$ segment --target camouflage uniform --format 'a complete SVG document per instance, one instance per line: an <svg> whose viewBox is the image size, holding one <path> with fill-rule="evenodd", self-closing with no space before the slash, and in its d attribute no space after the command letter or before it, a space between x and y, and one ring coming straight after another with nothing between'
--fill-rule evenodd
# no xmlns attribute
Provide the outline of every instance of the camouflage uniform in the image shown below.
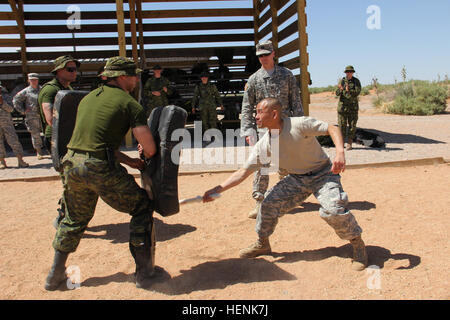
<svg viewBox="0 0 450 320"><path fill-rule="evenodd" d="M31 86L29 86L19 92L14 96L13 103L16 110L25 115L25 124L27 128L31 135L33 147L37 150L41 150L43 146L42 141L40 134L42 130L41 125L40 110L38 104L38 95L41 87L35 89Z"/></svg>
<svg viewBox="0 0 450 320"><path fill-rule="evenodd" d="M167 106L169 103L168 99L168 95L170 92L170 87L169 89L170 81L166 78L162 76L158 78L153 77L147 80L144 86L144 94L147 99L147 109L146 107L147 117L148 117L153 109L157 107L163 106ZM152 94L152 91L157 91L161 93L160 97ZM162 89L166 87L168 91L167 93Z"/></svg>
<svg viewBox="0 0 450 320"><path fill-rule="evenodd" d="M343 88L342 91L339 87L336 91L336 96L340 97L339 98L338 110L338 125L342 132L343 138L344 136L344 141L348 139L354 140L356 131L356 123L357 125L359 106L358 101L358 97L361 91L361 84L358 78L352 77L349 81L345 76L340 82ZM354 72L353 66L349 66L344 70L347 72ZM347 83L349 87L349 91L347 93L346 89Z"/></svg>
<svg viewBox="0 0 450 320"><path fill-rule="evenodd" d="M256 224L255 230L260 237L268 237L273 233L279 218L286 213L299 205L312 194L316 197L321 206L319 210L321 218L327 222L341 239L350 240L359 236L362 231L355 218L347 208L348 198L342 187L340 180L340 176L330 172L331 164L329 164L317 172L308 175L294 174L290 174L277 183L276 185L267 192L261 205Z"/></svg>
<svg viewBox="0 0 450 320"><path fill-rule="evenodd" d="M271 75L262 67L250 77L246 86L243 98L241 116L241 137L251 136L255 136L257 129L255 117L256 111L256 105L265 98L271 97L276 98L281 102L283 115L288 117L303 116L303 110L300 95L300 91L295 78L291 71L286 68L275 65ZM254 173L253 188L252 198L261 201L267 189L269 181L268 175L261 175L260 169ZM269 42L269 50L273 50L271 43L272 42L268 41L257 47L257 54L260 47L266 46ZM256 139L259 140L266 130L259 130ZM286 175L281 171L281 176Z"/></svg>
<svg viewBox="0 0 450 320"><path fill-rule="evenodd" d="M195 87L194 91L194 95L192 99L192 108L194 108L198 105L199 106L202 123L203 131L207 130L211 128L217 128L217 113L216 108L222 106L222 100L219 92L216 86L208 82L207 84L200 83Z"/></svg>
<svg viewBox="0 0 450 320"><path fill-rule="evenodd" d="M10 146L16 156L23 156L23 148L19 140L14 127L11 115L13 108L4 101L0 108L0 159L4 159L6 156L6 151L4 143L4 138Z"/></svg>

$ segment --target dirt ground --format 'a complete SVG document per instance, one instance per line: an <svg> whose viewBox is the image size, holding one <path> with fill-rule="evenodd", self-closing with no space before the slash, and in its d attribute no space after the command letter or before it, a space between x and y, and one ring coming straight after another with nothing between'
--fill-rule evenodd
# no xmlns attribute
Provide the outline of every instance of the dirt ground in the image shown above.
<svg viewBox="0 0 450 320"><path fill-rule="evenodd" d="M450 179L449 164L424 166L348 169L342 175L342 182L350 200L349 206L362 227L371 267L365 271L357 272L351 269L351 247L346 241L340 240L330 227L319 217L317 200L312 196L302 205L280 219L271 241L273 254L251 259L239 259L238 252L256 239L255 222L245 216L255 203L250 198L251 178L235 188L224 193L220 199L208 204L190 204L182 206L179 214L164 218L155 213L157 237L156 264L165 270L164 278L149 290L137 289L133 281L134 263L128 248L128 215L113 210L100 200L96 212L76 252L69 257L67 266L72 266L72 277L78 274L81 282L79 289L48 292L42 288L53 258L51 243L55 232L52 224L61 190L61 181L25 182L0 182L0 226L1 230L0 299L226 299L450 299L448 271L450 267L449 228L450 222L448 183ZM183 175L179 177L180 198L195 196L223 181L229 174L207 174L198 175ZM271 185L277 181L276 176L271 176Z"/></svg>

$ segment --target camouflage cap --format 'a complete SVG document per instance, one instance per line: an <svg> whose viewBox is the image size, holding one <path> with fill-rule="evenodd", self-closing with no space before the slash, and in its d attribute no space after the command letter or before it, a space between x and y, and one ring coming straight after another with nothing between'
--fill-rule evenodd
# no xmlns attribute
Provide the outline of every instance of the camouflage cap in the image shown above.
<svg viewBox="0 0 450 320"><path fill-rule="evenodd" d="M355 72L355 70L353 66L350 65L346 67L344 72L346 73L347 72Z"/></svg>
<svg viewBox="0 0 450 320"><path fill-rule="evenodd" d="M207 71L202 71L200 75L200 77L208 77L209 78L210 77L210 73Z"/></svg>
<svg viewBox="0 0 450 320"><path fill-rule="evenodd" d="M262 41L256 45L256 56L262 55L265 54L269 54L273 52L273 46L271 41L269 40L265 41Z"/></svg>
<svg viewBox="0 0 450 320"><path fill-rule="evenodd" d="M72 61L75 62L76 66L78 67L80 66L80 62L69 55L65 55L59 57L54 60L54 68L51 72L56 75L56 71L65 67L67 63Z"/></svg>
<svg viewBox="0 0 450 320"><path fill-rule="evenodd" d="M159 65L155 65L153 68L153 70L162 70L162 67Z"/></svg>
<svg viewBox="0 0 450 320"><path fill-rule="evenodd" d="M27 75L29 80L34 79L39 79L39 75L36 73L28 73L28 75Z"/></svg>
<svg viewBox="0 0 450 320"><path fill-rule="evenodd" d="M100 75L109 78L113 78L118 77L123 75L128 76L135 76L143 71L137 67L133 60L125 57L116 56L118 57L113 57L107 60L104 70Z"/></svg>

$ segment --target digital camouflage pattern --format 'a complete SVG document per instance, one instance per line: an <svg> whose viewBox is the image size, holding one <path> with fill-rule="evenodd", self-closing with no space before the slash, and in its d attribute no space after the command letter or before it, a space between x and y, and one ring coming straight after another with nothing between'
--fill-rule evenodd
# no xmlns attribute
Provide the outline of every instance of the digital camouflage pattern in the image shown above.
<svg viewBox="0 0 450 320"><path fill-rule="evenodd" d="M345 76L340 83L344 89L337 88L335 95L339 97L338 110L338 125L342 132L344 139L349 138L354 140L356 131L356 125L358 118L359 105L358 101L358 97L361 91L361 84L358 78L352 77L349 81ZM345 91L348 83L349 91Z"/></svg>
<svg viewBox="0 0 450 320"><path fill-rule="evenodd" d="M255 118L256 110L256 106L262 99L270 97L277 98L280 102L282 107L282 111L284 115L289 117L294 116L303 116L303 110L300 97L300 91L295 78L291 71L283 67L275 65L272 75L269 75L265 69L261 68L250 77L245 88L242 105L241 118L241 137L254 135L257 128Z"/></svg>
<svg viewBox="0 0 450 320"><path fill-rule="evenodd" d="M207 84L200 83L196 86L194 90L194 94L192 100L192 108L199 107L202 122L202 126L203 130L207 130L211 128L217 128L217 113L216 108L222 106L222 99L219 92L217 88L214 84L208 82Z"/></svg>
<svg viewBox="0 0 450 320"><path fill-rule="evenodd" d="M53 243L55 249L65 252L74 252L78 245L89 222L93 217L96 205L99 197L111 207L121 212L129 213L132 217L130 223L130 245L137 247L146 241L146 236L152 223L152 205L145 190L138 186L135 180L119 162L115 161L112 168L106 160L83 153L70 150L62 160L64 169L63 180L64 191L63 195L66 205L66 213L57 230Z"/></svg>
<svg viewBox="0 0 450 320"><path fill-rule="evenodd" d="M42 131L41 124L40 113L40 109L38 103L38 95L41 88L39 87L35 89L30 85L16 94L13 99L14 108L19 112L25 115L25 124L29 133L30 131L33 147L36 149L43 149L42 140L39 133Z"/></svg>
<svg viewBox="0 0 450 320"><path fill-rule="evenodd" d="M260 208L258 215L255 229L259 237L265 238L270 236L274 231L279 218L292 209L298 206L312 194L316 197L321 206L319 210L321 218L325 220L334 230L341 239L350 240L355 238L361 234L362 230L357 223L355 218L347 208L348 202L348 198L342 187L340 180L340 176L330 172L331 164L329 164L315 174L309 175L304 175L290 174L277 183L276 185L267 192Z"/></svg>
<svg viewBox="0 0 450 320"><path fill-rule="evenodd" d="M272 97L276 98L281 102L283 115L288 117L295 116L302 116L304 115L300 97L300 91L295 78L291 71L283 67L275 65L272 75L270 75L262 67L250 77L246 86L243 99L241 115L241 137L254 136L257 131L255 116L256 112L256 105L265 98ZM269 179L268 175L261 175L260 169L254 173L253 188L252 197L258 201L262 200L267 189ZM257 139L261 138L265 131L259 131Z"/></svg>
<svg viewBox="0 0 450 320"><path fill-rule="evenodd" d="M163 107L169 105L168 96L170 93L170 82L166 77L161 76L160 78L152 77L145 82L144 89L144 95L147 100L147 119L153 109L161 106ZM152 94L153 91L158 91L162 95L158 96ZM162 88L166 87L168 92L166 93Z"/></svg>
<svg viewBox="0 0 450 320"><path fill-rule="evenodd" d="M118 77L123 75L126 76L136 76L143 71L137 67L133 60L125 57L116 56L109 59L106 63L104 70L100 75L109 78L113 78Z"/></svg>
<svg viewBox="0 0 450 320"><path fill-rule="evenodd" d="M13 111L13 107L8 104L0 97L0 101L3 101L0 107L0 158L6 158L6 151L4 143L5 139L13 151L16 156L23 156L23 149L21 144L15 131L14 125L12 120L11 113Z"/></svg>

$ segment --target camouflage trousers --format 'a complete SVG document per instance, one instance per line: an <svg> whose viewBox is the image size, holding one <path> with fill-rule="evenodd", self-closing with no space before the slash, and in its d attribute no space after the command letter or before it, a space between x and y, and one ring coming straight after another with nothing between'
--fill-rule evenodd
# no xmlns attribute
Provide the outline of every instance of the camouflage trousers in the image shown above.
<svg viewBox="0 0 450 320"><path fill-rule="evenodd" d="M350 240L355 238L360 235L362 231L355 218L347 208L348 200L347 194L343 190L340 180L340 176L330 172L331 164L329 164L316 173L308 175L290 174L277 183L276 185L267 192L258 213L255 230L260 237L269 237L274 231L279 218L286 213L300 204L312 194L316 197L320 204L320 217L330 225L341 239Z"/></svg>
<svg viewBox="0 0 450 320"><path fill-rule="evenodd" d="M27 128L27 129L30 133L32 141L32 146L33 144L34 149L42 149L43 145L42 140L40 134L42 130L41 127L41 121L39 117L28 117L28 115L25 119L25 124Z"/></svg>
<svg viewBox="0 0 450 320"><path fill-rule="evenodd" d="M12 118L0 118L0 158L6 158L6 151L4 143L5 138L7 142L16 156L23 156L23 148L19 140L14 127L13 123Z"/></svg>
<svg viewBox="0 0 450 320"><path fill-rule="evenodd" d="M212 105L200 105L200 114L202 122L202 127L204 132L205 131L212 128L217 128L217 114L216 107Z"/></svg>
<svg viewBox="0 0 450 320"><path fill-rule="evenodd" d="M355 140L356 126L358 119L358 113L357 111L355 112L348 112L338 113L338 126L341 130L344 140L350 139Z"/></svg>
<svg viewBox="0 0 450 320"><path fill-rule="evenodd" d="M65 215L58 228L53 243L53 248L65 252L75 252L82 236L94 214L95 209L99 196L106 204L119 211L131 214L130 228L130 246L139 246L146 241L147 233L152 232L153 218L153 206L145 190L139 187L132 176L116 160L112 168L107 161L81 152L76 152L69 150L62 161L64 170L63 179L63 200L65 204Z"/></svg>

